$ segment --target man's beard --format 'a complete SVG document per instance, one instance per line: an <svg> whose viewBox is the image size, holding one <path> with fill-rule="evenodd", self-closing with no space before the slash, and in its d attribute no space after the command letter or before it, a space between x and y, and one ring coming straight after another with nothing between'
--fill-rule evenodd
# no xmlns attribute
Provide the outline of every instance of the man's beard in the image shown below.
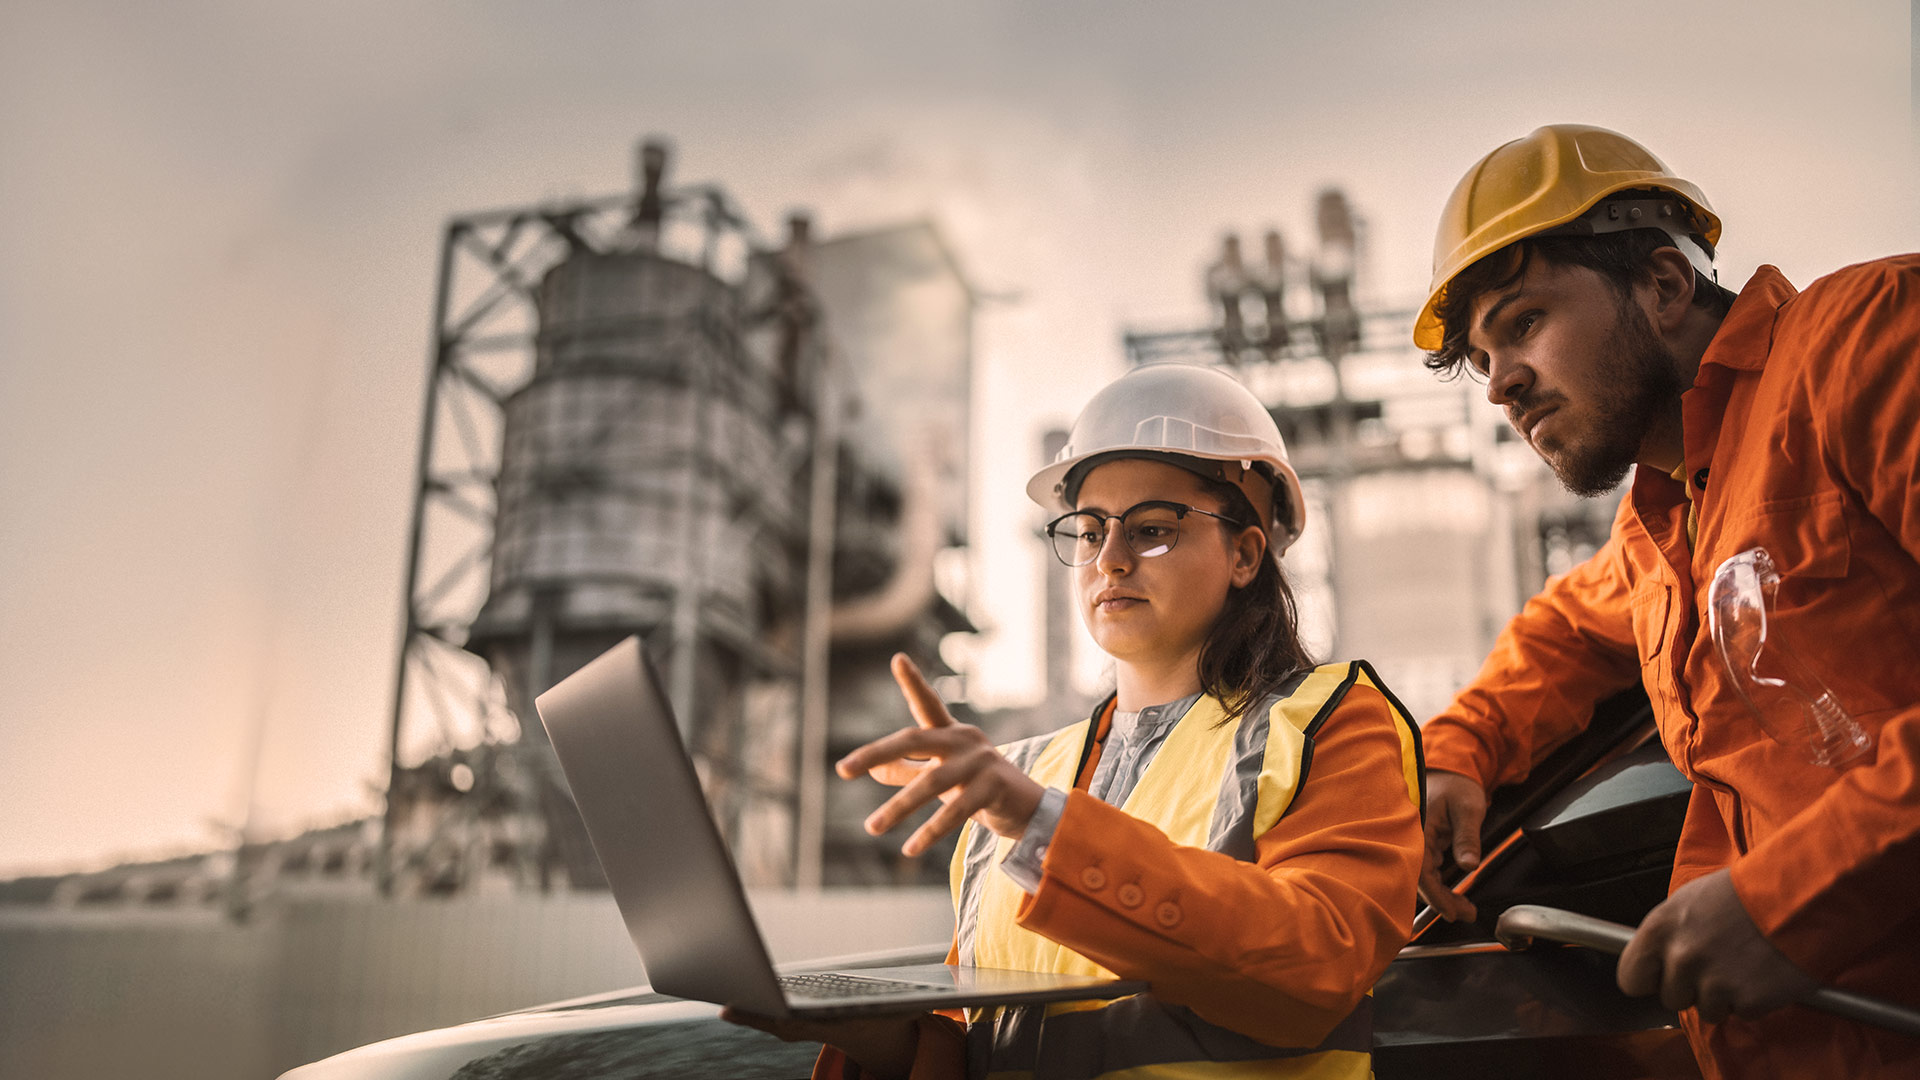
<svg viewBox="0 0 1920 1080"><path fill-rule="evenodd" d="M1616 332L1612 337L1612 355L1604 362L1600 373L1605 391L1591 403L1589 430L1567 432L1574 441L1564 442L1553 457L1542 455L1565 488L1579 497L1603 496L1619 485L1635 462L1651 428L1687 389L1679 374L1676 356L1653 331L1644 312L1622 297L1617 306ZM1521 415L1532 411L1533 403L1525 400L1515 403Z"/></svg>

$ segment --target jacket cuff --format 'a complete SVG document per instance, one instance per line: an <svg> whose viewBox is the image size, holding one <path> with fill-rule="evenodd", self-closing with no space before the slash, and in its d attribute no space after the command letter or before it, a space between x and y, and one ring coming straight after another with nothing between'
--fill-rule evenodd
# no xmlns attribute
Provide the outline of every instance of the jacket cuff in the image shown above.
<svg viewBox="0 0 1920 1080"><path fill-rule="evenodd" d="M1491 791L1498 772L1493 750L1464 719L1450 713L1443 713L1422 726L1421 735L1424 764L1427 770L1440 770L1464 775L1478 783L1485 790Z"/></svg>
<svg viewBox="0 0 1920 1080"><path fill-rule="evenodd" d="M1094 823L1100 818L1151 828L1087 793L1076 789L1066 794L1063 812L1045 862L1040 887L1022 901L1016 917L1019 925L1073 948L1070 939L1046 928L1057 925L1071 926L1084 931L1087 919L1111 919L1162 938L1173 938L1172 930L1184 920L1185 912L1169 896L1150 896L1137 880L1145 874L1139 860L1151 857L1147 852L1108 849L1116 834Z"/></svg>
<svg viewBox="0 0 1920 1080"><path fill-rule="evenodd" d="M999 865L1001 870L1028 894L1036 893L1042 881L1044 861L1067 800L1066 791L1050 787L1045 790L1040 802L1021 837L1010 849Z"/></svg>

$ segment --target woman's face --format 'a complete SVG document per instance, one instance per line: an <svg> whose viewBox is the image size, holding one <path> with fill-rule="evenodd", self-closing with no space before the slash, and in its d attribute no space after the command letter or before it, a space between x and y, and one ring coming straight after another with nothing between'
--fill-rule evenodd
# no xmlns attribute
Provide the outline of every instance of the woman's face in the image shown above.
<svg viewBox="0 0 1920 1080"><path fill-rule="evenodd" d="M1095 642L1118 661L1159 665L1199 651L1232 589L1251 582L1265 553L1264 536L1257 527L1235 529L1212 517L1192 512L1178 521L1179 537L1170 551L1143 559L1126 543L1120 523L1108 520L1106 539L1094 561L1073 569L1081 616ZM1143 502L1162 500L1221 514L1232 512L1194 474L1170 464L1138 459L1122 459L1095 466L1080 488L1075 509L1103 515L1120 515Z"/></svg>

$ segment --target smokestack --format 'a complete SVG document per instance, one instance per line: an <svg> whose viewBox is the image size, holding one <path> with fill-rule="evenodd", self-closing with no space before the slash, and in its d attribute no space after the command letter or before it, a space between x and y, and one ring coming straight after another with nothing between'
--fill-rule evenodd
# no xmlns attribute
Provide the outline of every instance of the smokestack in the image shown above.
<svg viewBox="0 0 1920 1080"><path fill-rule="evenodd" d="M1246 343L1242 305L1243 296L1252 284L1243 262L1238 235L1229 233L1223 239L1220 259L1206 269L1205 282L1210 298L1219 305L1220 315L1219 334L1226 361L1237 363L1239 351Z"/></svg>
<svg viewBox="0 0 1920 1080"><path fill-rule="evenodd" d="M642 249L656 251L665 210L665 203L662 191L664 175L669 162L669 147L665 140L653 136L643 141L638 152L637 189L632 224L639 237Z"/></svg>
<svg viewBox="0 0 1920 1080"><path fill-rule="evenodd" d="M1289 340L1285 309L1286 255L1284 239L1278 229L1269 229L1264 235L1264 263L1254 274L1255 283L1262 299L1264 328L1262 346L1271 361L1278 351L1287 345Z"/></svg>
<svg viewBox="0 0 1920 1080"><path fill-rule="evenodd" d="M812 217L806 212L797 211L790 214L787 219L788 237L788 245L790 249L797 252L802 251L811 243Z"/></svg>

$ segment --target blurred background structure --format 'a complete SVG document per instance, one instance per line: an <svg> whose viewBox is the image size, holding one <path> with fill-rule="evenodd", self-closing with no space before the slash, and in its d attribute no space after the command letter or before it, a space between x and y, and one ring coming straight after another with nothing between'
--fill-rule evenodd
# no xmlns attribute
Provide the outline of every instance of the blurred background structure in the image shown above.
<svg viewBox="0 0 1920 1080"><path fill-rule="evenodd" d="M966 685L940 657L942 640L974 629L965 613L974 292L937 228L926 220L823 238L797 213L778 242L764 240L718 185L671 185L666 142L641 144L632 193L453 217L442 236L388 752L384 813L284 838L262 838L243 820L232 849L0 884L0 1075L98 1075L158 1061L161 1075L260 1076L388 1034L644 981L532 700L626 635L641 635L661 670L695 764L779 959L876 950L938 939L951 921L943 882L951 844L911 860L861 826L887 792L876 785L827 784L832 759L903 722L886 659L906 651L950 698L964 699ZM170 991L217 983L230 1025L246 1030L210 1060L201 1051L209 999ZM104 1044L70 1019L77 1001L127 1037ZM102 1004L111 987L131 977L148 992ZM923 885L880 895L846 886Z"/></svg>
<svg viewBox="0 0 1920 1080"><path fill-rule="evenodd" d="M964 595L938 589L936 563L965 553L973 293L936 228L922 221L845 237L815 237L805 215L793 215L780 243L761 241L721 188L670 186L667 144L643 144L631 195L454 218L445 230L405 614L389 756L393 764L377 871L383 894L446 894L494 882L507 888L605 887L533 707L533 698L624 637L641 634L661 671L723 829L752 885L903 883L939 858L905 866L859 829L878 792L825 784L829 749L842 752L898 724L884 657L906 650L933 676L950 676L938 653L944 635L969 630Z"/></svg>
<svg viewBox="0 0 1920 1080"><path fill-rule="evenodd" d="M1204 280L1215 318L1207 326L1127 332L1124 342L1132 364L1172 359L1223 364L1240 375L1274 412L1309 503L1312 526L1287 556L1311 647L1324 656L1369 658L1417 717L1433 716L1476 673L1505 622L1545 580L1591 555L1606 538L1619 496L1583 500L1569 495L1484 398L1484 386L1470 378L1441 383L1425 370L1407 332L1415 310L1368 306L1356 298L1370 294L1366 223L1340 188L1328 187L1314 197L1312 242L1291 249L1280 230L1265 231L1260 263L1247 265L1237 234L1228 233Z"/></svg>
<svg viewBox="0 0 1920 1080"><path fill-rule="evenodd" d="M1418 5L1289 5L1233 0L1211 10L1085 3L624 5L136 4L18 0L0 12L0 717L0 1076L254 1076L364 1040L642 979L524 703L605 641L638 632L655 648L781 959L938 938L948 927L938 857L907 861L857 828L879 787L825 782L819 764L903 718L881 660L902 647L933 669L955 707L1004 738L1057 726L1100 693L1102 674L1019 487L1084 399L1131 363L1175 357L1231 365L1274 411L1311 486L1316 524L1289 557L1315 648L1372 659L1417 714L1439 707L1522 596L1598 544L1608 507L1565 497L1468 384L1435 384L1405 341L1405 317L1425 287L1433 214L1475 157L1543 122L1588 121L1631 133L1708 191L1728 225L1718 264L1732 286L1769 262L1801 285L1846 263L1920 246L1913 2L1616 4L1614 18L1694 44L1681 71L1669 50L1593 34L1589 12L1491 0L1449 19ZM1675 104L1680 86L1716 88L1711 118ZM622 152L637 130L672 131L680 145ZM1464 57L1500 55L1500 78L1462 78Z"/></svg>

